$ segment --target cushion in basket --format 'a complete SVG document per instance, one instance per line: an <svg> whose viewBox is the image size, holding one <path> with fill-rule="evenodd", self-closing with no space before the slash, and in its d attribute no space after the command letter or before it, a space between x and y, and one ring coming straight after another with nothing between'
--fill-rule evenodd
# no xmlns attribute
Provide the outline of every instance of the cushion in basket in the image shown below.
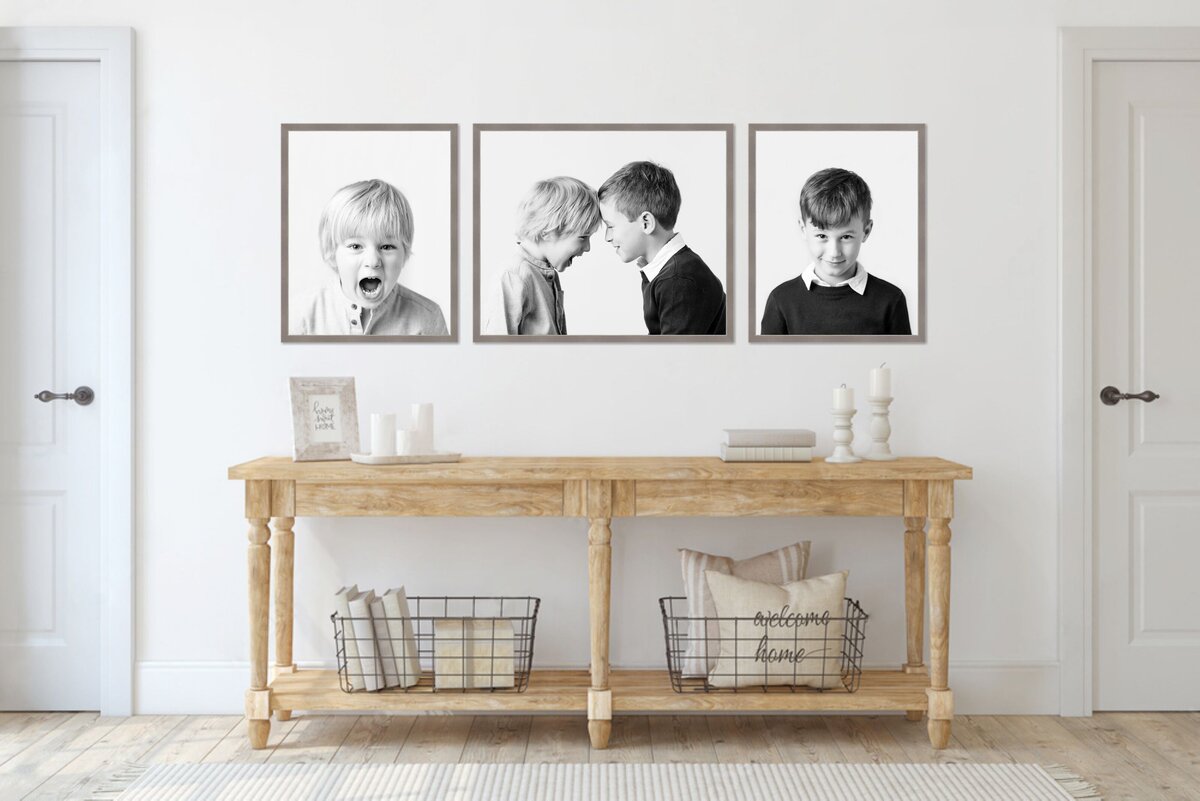
<svg viewBox="0 0 1200 801"><path fill-rule="evenodd" d="M824 689L840 686L844 628L844 600L847 570L781 586L748 580L709 570L706 575L719 619L720 655L707 680L713 687L743 687L759 685L805 685Z"/></svg>
<svg viewBox="0 0 1200 801"><path fill-rule="evenodd" d="M743 560L738 560L687 549L680 549L682 570L686 599L686 641L681 663L682 674L687 677L704 677L715 664L719 652L716 620L705 621L700 618L715 618L715 610L705 577L705 571L714 571L747 579L779 585L805 578L811 545L811 541L802 541Z"/></svg>

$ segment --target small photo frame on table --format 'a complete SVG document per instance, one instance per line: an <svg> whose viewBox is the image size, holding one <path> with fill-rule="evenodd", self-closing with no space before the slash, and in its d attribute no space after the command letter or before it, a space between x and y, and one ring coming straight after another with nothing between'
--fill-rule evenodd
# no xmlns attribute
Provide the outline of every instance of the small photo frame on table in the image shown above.
<svg viewBox="0 0 1200 801"><path fill-rule="evenodd" d="M925 343L925 124L750 124L749 131L749 305L751 342ZM871 199L868 220L827 221L828 230L804 222L799 205L804 191L813 206L832 214L863 197ZM835 239L849 246L858 266L853 274L837 275L838 263L845 263L846 249L833 252L823 270L821 248Z"/></svg>
<svg viewBox="0 0 1200 801"><path fill-rule="evenodd" d="M730 124L474 124L473 129L474 188L473 277L473 341L494 343L675 342L732 343L732 298L734 241L734 126ZM608 222L592 212L585 196L601 189L611 177L609 204L625 211L612 210ZM678 234L657 250L663 257L649 262L634 251L645 244L636 233L657 236L669 231ZM642 201L637 195L657 198L658 211L631 208ZM542 235L531 230L537 224L553 226ZM692 290L668 289L686 284ZM574 230L582 223L590 230Z"/></svg>
<svg viewBox="0 0 1200 801"><path fill-rule="evenodd" d="M458 209L458 126L454 124L282 124L281 135L281 342L453 342L457 341Z"/></svg>
<svg viewBox="0 0 1200 801"><path fill-rule="evenodd" d="M291 377L289 381L291 398L294 441L293 461L320 461L349 460L351 453L359 451L360 441L354 377Z"/></svg>

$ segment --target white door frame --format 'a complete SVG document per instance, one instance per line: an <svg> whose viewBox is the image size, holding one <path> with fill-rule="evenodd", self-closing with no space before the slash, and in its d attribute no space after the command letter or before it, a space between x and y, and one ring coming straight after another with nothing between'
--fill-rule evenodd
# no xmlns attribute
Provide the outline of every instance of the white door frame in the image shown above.
<svg viewBox="0 0 1200 801"><path fill-rule="evenodd" d="M95 407L100 416L101 509L99 523L101 551L100 714L124 716L132 714L134 647L134 398L134 237L133 29L117 27L72 28L34 27L0 27L0 61L98 61L101 75L101 215L99 261L101 276L101 361L97 392L103 401Z"/></svg>
<svg viewBox="0 0 1200 801"><path fill-rule="evenodd" d="M1092 414L1096 401L1092 371L1093 358L1092 159L1093 74L1096 63L1108 61L1200 61L1200 28L1113 28L1060 28L1059 47L1059 216L1060 220L1059 319L1058 465L1060 598L1059 617L1060 713L1065 716L1089 716L1093 710L1093 586L1094 564Z"/></svg>

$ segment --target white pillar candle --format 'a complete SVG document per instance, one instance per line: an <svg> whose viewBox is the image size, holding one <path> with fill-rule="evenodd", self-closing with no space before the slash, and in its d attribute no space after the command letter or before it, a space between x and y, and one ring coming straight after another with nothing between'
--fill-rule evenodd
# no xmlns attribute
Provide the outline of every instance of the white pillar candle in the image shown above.
<svg viewBox="0 0 1200 801"><path fill-rule="evenodd" d="M392 456L396 455L395 418L395 413L371 413L371 456Z"/></svg>
<svg viewBox="0 0 1200 801"><path fill-rule="evenodd" d="M854 392L853 388L847 388L844 384L839 387L835 387L833 393L833 409L838 410L854 409Z"/></svg>
<svg viewBox="0 0 1200 801"><path fill-rule="evenodd" d="M399 429L396 433L396 450L399 455L412 455L417 453L416 443L417 433L414 429Z"/></svg>
<svg viewBox="0 0 1200 801"><path fill-rule="evenodd" d="M879 368L873 368L870 372L870 397L875 398L880 398L891 397L891 369L882 365Z"/></svg>
<svg viewBox="0 0 1200 801"><path fill-rule="evenodd" d="M433 403L413 403L412 408L412 427L416 433L415 443L416 453L433 453L434 444Z"/></svg>

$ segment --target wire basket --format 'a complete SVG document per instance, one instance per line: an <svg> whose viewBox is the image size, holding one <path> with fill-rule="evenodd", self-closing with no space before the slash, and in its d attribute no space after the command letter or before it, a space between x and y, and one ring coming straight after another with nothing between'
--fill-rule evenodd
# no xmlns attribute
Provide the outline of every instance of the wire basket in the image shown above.
<svg viewBox="0 0 1200 801"><path fill-rule="evenodd" d="M339 683L344 692L374 691L425 692L524 692L528 685L540 598L531 597L431 596L408 597L409 617L346 617L336 613L331 615L334 631Z"/></svg>
<svg viewBox="0 0 1200 801"><path fill-rule="evenodd" d="M668 670L675 692L816 692L828 690L855 692L859 687L867 615L856 601L845 597L845 616L788 615L749 617L688 617L685 597L664 597L659 599L664 629Z"/></svg>

